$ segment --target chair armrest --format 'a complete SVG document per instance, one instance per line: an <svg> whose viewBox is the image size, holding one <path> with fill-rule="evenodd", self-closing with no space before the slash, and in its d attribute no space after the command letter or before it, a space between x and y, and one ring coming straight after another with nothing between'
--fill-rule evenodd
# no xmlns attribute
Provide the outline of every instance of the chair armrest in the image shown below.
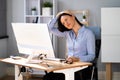
<svg viewBox="0 0 120 80"><path fill-rule="evenodd" d="M98 58L95 58L92 62L91 60L92 66L96 66L97 64Z"/></svg>

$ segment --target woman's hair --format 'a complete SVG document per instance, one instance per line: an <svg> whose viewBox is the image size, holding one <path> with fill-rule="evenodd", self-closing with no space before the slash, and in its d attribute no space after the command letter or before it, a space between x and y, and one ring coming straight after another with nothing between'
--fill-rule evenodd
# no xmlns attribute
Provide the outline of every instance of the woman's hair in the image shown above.
<svg viewBox="0 0 120 80"><path fill-rule="evenodd" d="M66 28L61 22L61 20L60 20L62 16L66 15L71 16L73 15L66 13L61 13L63 14L59 15L58 20L58 30L62 32L66 31L70 31L71 29ZM82 22L81 24L80 22L75 16L75 19L80 26L83 26Z"/></svg>

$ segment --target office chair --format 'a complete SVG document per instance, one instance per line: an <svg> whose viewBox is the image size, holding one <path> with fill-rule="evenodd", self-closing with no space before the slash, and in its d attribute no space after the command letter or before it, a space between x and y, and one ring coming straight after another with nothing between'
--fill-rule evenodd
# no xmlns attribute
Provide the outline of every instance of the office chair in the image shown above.
<svg viewBox="0 0 120 80"><path fill-rule="evenodd" d="M90 62L94 65L87 67L89 68L83 69L85 70L80 71L79 76L80 76L80 80L98 80L98 70L97 63L99 56L100 49L101 45L101 32L100 27L92 27L91 26L87 27L89 30L90 28L91 32L92 30L95 35L95 57L93 61ZM78 75L77 74L77 76L78 76Z"/></svg>
<svg viewBox="0 0 120 80"><path fill-rule="evenodd" d="M92 62L93 66L92 64L92 67L91 80L96 79L94 80L98 80L98 73L97 62L99 57L99 53L101 44L101 40L99 39L97 39L95 43L96 47L96 52L95 50L96 53L95 58Z"/></svg>

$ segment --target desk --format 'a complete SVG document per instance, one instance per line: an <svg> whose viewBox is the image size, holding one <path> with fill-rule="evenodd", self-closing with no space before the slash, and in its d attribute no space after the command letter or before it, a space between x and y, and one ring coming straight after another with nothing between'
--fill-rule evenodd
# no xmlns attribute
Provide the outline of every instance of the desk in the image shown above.
<svg viewBox="0 0 120 80"><path fill-rule="evenodd" d="M23 79L18 77L18 73L17 69L18 71L18 66L23 66L33 68L35 68L39 70L43 70L48 72L52 72L52 71L57 73L61 73L60 72L65 74L65 80L74 80L74 72L79 71L77 70L81 70L88 67L88 66L93 64L86 62L75 62L72 64L60 63L62 62L56 61L46 61L44 62L51 66L48 67L46 64L41 63L37 64L34 64L26 63L27 59L23 58L16 60L15 60L11 58L4 58L6 59L1 59L0 61L7 63L14 64L15 66L15 80L21 80Z"/></svg>

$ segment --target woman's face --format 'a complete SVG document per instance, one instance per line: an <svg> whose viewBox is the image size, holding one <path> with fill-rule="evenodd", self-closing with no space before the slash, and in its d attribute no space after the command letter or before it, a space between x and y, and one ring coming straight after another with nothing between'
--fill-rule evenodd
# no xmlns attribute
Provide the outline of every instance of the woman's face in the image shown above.
<svg viewBox="0 0 120 80"><path fill-rule="evenodd" d="M61 20L60 18L62 24L68 29L72 29L73 28L75 23L75 19L74 16L65 15L61 16Z"/></svg>

